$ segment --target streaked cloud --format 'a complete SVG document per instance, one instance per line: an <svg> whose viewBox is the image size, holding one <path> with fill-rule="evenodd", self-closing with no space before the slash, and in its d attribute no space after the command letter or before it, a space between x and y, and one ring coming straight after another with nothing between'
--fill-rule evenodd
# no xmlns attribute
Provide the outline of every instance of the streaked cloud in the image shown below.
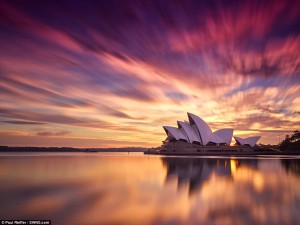
<svg viewBox="0 0 300 225"><path fill-rule="evenodd" d="M38 136L63 136L71 134L71 132L69 131L40 131L36 133Z"/></svg>
<svg viewBox="0 0 300 225"><path fill-rule="evenodd" d="M4 123L19 125L41 125L46 123L36 122L30 121L14 120L10 120L6 121L1 121Z"/></svg>
<svg viewBox="0 0 300 225"><path fill-rule="evenodd" d="M52 134L60 130L71 130L73 133L66 133L63 138L69 137L68 146L76 146L75 138L89 139L98 137L100 141L109 139L118 146L127 146L134 143L140 146L157 146L164 137L161 125L175 125L177 120L185 120L187 110L204 118L215 129L227 126L235 128L238 134L263 134L262 142L276 143L278 138L275 133L288 133L292 130L299 129L300 81L300 4L296 1L245 1L173 2L169 4L159 1L126 1L76 2L65 0L58 4L48 1L33 4L16 1L1 2L0 39L0 125L3 132L15 132L22 130L32 141L37 133L36 128L47 130ZM20 139L14 134L16 144L24 143L24 136ZM104 141L103 146L109 145Z"/></svg>

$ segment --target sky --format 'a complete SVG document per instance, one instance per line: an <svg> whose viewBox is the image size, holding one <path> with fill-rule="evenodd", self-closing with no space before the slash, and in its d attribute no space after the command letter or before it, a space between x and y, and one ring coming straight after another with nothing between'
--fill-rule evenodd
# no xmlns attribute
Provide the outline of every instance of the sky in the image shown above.
<svg viewBox="0 0 300 225"><path fill-rule="evenodd" d="M187 120L187 111L195 114L204 119L213 131L223 128L233 128L235 136L246 137L256 135L262 135L259 143L276 144L287 135L300 128L300 1L266 1L262 0L240 1L129 1L123 0L93 1L1 0L0 8L0 145L19 146L115 147L158 147L166 137L162 125L176 126L176 120Z"/></svg>

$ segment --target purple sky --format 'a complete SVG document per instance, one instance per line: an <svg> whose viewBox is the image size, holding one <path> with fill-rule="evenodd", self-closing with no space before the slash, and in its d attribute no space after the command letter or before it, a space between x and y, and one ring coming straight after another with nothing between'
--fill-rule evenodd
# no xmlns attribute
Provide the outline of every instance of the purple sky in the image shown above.
<svg viewBox="0 0 300 225"><path fill-rule="evenodd" d="M300 127L300 1L112 1L7 1L0 2L0 145L9 145L99 147L138 146L158 146L165 137L162 125L176 125L176 120L187 120L186 112L194 113L204 119L213 130L228 127L234 128L234 135L245 137L252 135L261 135L261 143L275 143Z"/></svg>

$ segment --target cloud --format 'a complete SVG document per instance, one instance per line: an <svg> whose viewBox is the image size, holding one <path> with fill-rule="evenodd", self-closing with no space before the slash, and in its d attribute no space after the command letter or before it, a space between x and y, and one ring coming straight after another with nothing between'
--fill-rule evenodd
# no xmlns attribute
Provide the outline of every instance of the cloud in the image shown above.
<svg viewBox="0 0 300 225"><path fill-rule="evenodd" d="M71 134L71 132L69 131L39 131L41 132L37 132L36 135L41 136L65 136Z"/></svg>
<svg viewBox="0 0 300 225"><path fill-rule="evenodd" d="M33 135L25 134L27 133L2 131L0 129L0 141L1 145L14 146L36 146L51 147L55 146L64 147L81 147L79 148L93 147L97 148L102 147L126 147L135 146L146 147L146 146L150 147L154 144L148 141L150 140L143 139L145 140L116 140L115 138L107 139L99 137L97 138L74 137L62 136L37 136L36 133ZM15 141L18 140L18 142Z"/></svg>
<svg viewBox="0 0 300 225"><path fill-rule="evenodd" d="M189 96L186 95L182 93L178 92L166 92L165 95L169 98L175 101L176 102L184 101L189 99Z"/></svg>
<svg viewBox="0 0 300 225"><path fill-rule="evenodd" d="M58 124L76 126L81 127L94 128L106 130L106 129L111 130L124 131L128 132L132 131L137 132L143 132L143 128L135 126L128 125L111 122L98 119L92 119L88 117L74 117L66 115L53 114L45 113L40 113L27 111L23 111L11 109L0 109L0 116L7 118L15 118L19 120L32 120L31 124ZM16 121L9 122L7 123L14 124L24 124L24 122L18 123ZM124 117L124 115L119 115L120 117ZM126 115L125 116L127 119Z"/></svg>
<svg viewBox="0 0 300 225"><path fill-rule="evenodd" d="M241 130L287 130L298 127L299 111L300 37L300 4L296 1L275 1L207 2L196 1L167 3L159 1L144 1L140 3L117 1L109 2L81 2L74 4L66 0L57 6L51 2L28 4L20 2L6 2L1 5L0 40L0 98L0 119L11 129L16 129L23 121L50 126L51 130L57 130L56 126L73 126L64 128L68 130L87 128L94 132L101 128L103 136L110 134L125 140L121 130L127 131L127 138L131 139L133 133L138 136L142 133L150 133L142 137L150 140L153 133L158 144L163 137L159 135L160 126L178 119L184 120L186 111L195 113L213 124L214 128L220 128L226 125Z"/></svg>
<svg viewBox="0 0 300 225"><path fill-rule="evenodd" d="M7 120L9 121L2 121L2 123L5 123L19 125L40 125L45 124L45 123L30 121L13 120L12 120Z"/></svg>

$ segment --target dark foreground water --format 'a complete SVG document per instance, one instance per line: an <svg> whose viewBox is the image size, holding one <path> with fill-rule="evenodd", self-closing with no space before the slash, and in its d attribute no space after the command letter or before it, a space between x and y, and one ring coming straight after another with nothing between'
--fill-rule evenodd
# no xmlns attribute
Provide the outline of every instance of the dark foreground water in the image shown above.
<svg viewBox="0 0 300 225"><path fill-rule="evenodd" d="M235 158L225 157L172 157L146 156L142 154L104 153L0 153L0 219L51 219L53 224L128 224L132 225L161 224L254 224L300 224L300 156Z"/></svg>

